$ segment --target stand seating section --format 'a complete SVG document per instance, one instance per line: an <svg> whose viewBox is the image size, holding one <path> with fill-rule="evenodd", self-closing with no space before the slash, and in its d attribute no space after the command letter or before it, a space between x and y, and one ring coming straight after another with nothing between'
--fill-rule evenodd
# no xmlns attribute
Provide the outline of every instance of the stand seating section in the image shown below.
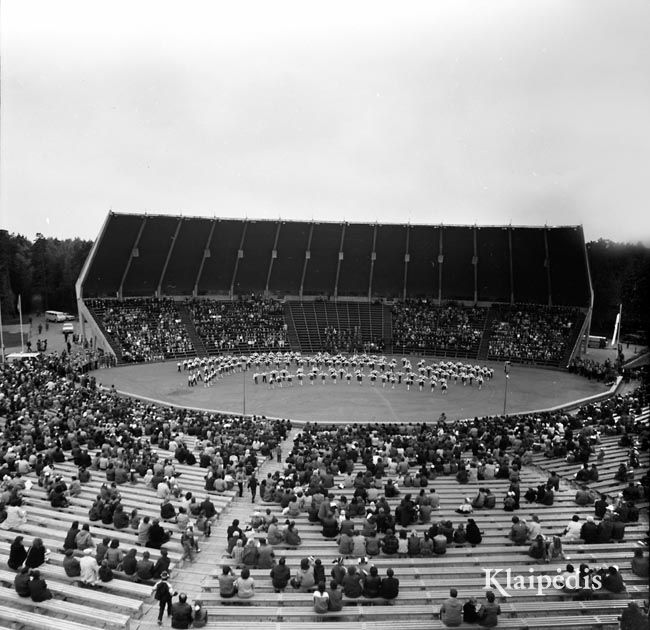
<svg viewBox="0 0 650 630"><path fill-rule="evenodd" d="M91 299L87 304L100 329L104 332L119 361L166 359L195 356L197 352L211 354L298 350L307 354L320 351L381 353L385 351L431 355L449 359L502 360L560 367L567 366L585 315L576 308L527 305L480 307L467 307L451 303L439 306L428 300L409 300L394 303L392 309L380 303L342 301L278 301L253 297L242 300L218 300L204 299L181 302L135 298L123 300Z"/></svg>
<svg viewBox="0 0 650 630"><path fill-rule="evenodd" d="M75 579L67 577L62 565L64 556L59 550L71 523L76 520L82 525L88 521L88 510L105 479L102 471L92 471L93 477L90 482L83 484L81 495L72 498L70 507L57 509L51 507L43 488L39 487L33 474L26 475L34 481L31 491L25 494L24 508L27 513L27 522L19 528L11 530L0 529L0 560L5 568L11 543L17 534L23 534L27 547L34 537L40 537L51 552L49 561L39 568L54 596L52 600L36 604L28 598L19 598L13 588L14 571L4 569L0 570L0 623L20 623L22 628L74 630L101 628L129 630L130 619L141 617L143 610L143 602L153 601L151 584L134 582L116 570L113 580L96 589L80 587ZM174 463L184 492L191 491L199 501L208 493L220 516L236 494L232 491L207 493L204 489L204 468ZM160 518L160 501L152 488L146 488L141 481L135 483L118 486L125 510L137 509L140 517ZM129 528L117 530L100 522L90 522L90 531L97 544L104 536L119 540L121 549L137 548L139 559L146 548L137 545L137 532ZM172 539L164 546L171 560L170 572L183 566L183 554L178 527L173 523L164 523L165 528L172 530ZM67 480L77 471L71 460L55 465L55 471ZM159 558L160 550L147 548L154 562ZM161 458L173 458L173 453L158 449ZM172 498L172 502L177 508L181 502Z"/></svg>
<svg viewBox="0 0 650 630"><path fill-rule="evenodd" d="M391 605L382 599L345 599L343 611L321 615L314 614L310 593L299 593L288 587L283 593L275 593L267 570L252 568L251 573L257 584L254 599L245 601L222 600L218 593L219 566L206 579L202 598L210 613L210 626L221 628L250 628L273 627L283 630L314 627L324 619L341 620L367 628L386 629L394 627L397 618L401 627L415 630L445 627L439 619L439 609L452 587L459 589L459 598L478 597L486 590L484 568L512 568L514 574L548 574L552 576L569 561L576 565L583 562L595 567L603 563L618 565L627 586L627 592L616 594L603 592L591 600L575 601L569 595L551 588L538 597L537 591L517 591L511 599L500 598L501 614L498 627L521 628L617 628L619 615L631 599L641 605L649 596L647 580L631 573L631 557L645 535L648 521L627 524L625 541L608 545L588 545L580 541L564 544L565 561L555 561L550 564L537 563L527 555L528 546L515 546L508 538L513 513L502 511L501 506L510 482L502 480L459 485L454 478L441 476L431 483L440 497L440 508L432 513L432 522L445 518L456 524L467 518L454 512L465 496L472 496L478 487L488 485L497 496L497 507L493 510L475 510L472 516L483 532L483 541L478 547L449 545L445 555L428 558L379 555L370 559L382 576L390 566L400 580L400 595ZM328 581L333 560L339 556L337 541L322 538L320 523L309 523L305 512L294 519L302 540L299 548L275 547L276 557L283 556L294 575L302 558L312 556L322 559ZM522 519L536 513L546 535L560 534L573 515L578 513L583 521L594 512L591 506L581 507L574 503L575 488L563 487L550 507L522 502L517 513ZM525 467L521 472L521 487L536 486L547 478L534 467ZM331 493L351 498L354 489L338 487L344 476L337 475ZM603 469L621 455L613 450L609 453L611 439L606 441L607 462L600 463ZM282 524L285 518L277 504L262 504L262 508L270 508ZM408 527L421 532L431 525L420 523ZM400 497L388 500L393 510ZM401 488L402 494L411 490L416 494L417 488ZM363 518L355 518L355 522L360 528ZM357 465L353 476L364 467ZM477 627L464 624L460 628ZM265 534L252 533L258 538Z"/></svg>

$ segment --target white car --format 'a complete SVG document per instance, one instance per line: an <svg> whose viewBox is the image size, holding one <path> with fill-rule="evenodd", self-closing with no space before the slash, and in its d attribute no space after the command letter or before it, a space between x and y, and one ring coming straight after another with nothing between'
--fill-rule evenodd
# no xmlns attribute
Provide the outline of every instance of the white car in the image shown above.
<svg viewBox="0 0 650 630"><path fill-rule="evenodd" d="M72 334L74 333L74 324L70 323L71 322L67 322L62 325L62 333L65 334L67 333Z"/></svg>

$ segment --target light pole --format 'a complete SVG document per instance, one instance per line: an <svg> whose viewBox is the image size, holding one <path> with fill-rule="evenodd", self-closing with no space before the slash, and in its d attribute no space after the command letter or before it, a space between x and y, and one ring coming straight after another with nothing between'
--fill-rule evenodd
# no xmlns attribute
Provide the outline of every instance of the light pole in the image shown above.
<svg viewBox="0 0 650 630"><path fill-rule="evenodd" d="M243 377L243 416L247 415L246 414L246 387L247 369L247 365L244 361L242 369Z"/></svg>
<svg viewBox="0 0 650 630"><path fill-rule="evenodd" d="M503 413L504 417L506 415L507 401L508 385L509 377L510 361L506 361L504 364L505 382L504 394Z"/></svg>

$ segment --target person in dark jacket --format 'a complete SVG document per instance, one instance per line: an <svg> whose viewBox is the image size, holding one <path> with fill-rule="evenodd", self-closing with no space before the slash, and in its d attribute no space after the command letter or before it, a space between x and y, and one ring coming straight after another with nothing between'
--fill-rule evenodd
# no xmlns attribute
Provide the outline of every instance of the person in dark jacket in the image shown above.
<svg viewBox="0 0 650 630"><path fill-rule="evenodd" d="M16 536L10 547L10 554L7 563L10 568L17 571L24 562L27 556L27 552L23 544L23 536Z"/></svg>
<svg viewBox="0 0 650 630"><path fill-rule="evenodd" d="M184 592L179 595L179 601L172 605L171 623L171 627L175 629L185 629L189 628L193 620L193 614L192 607L187 602L187 596Z"/></svg>
<svg viewBox="0 0 650 630"><path fill-rule="evenodd" d="M32 543L32 545L27 552L25 560L25 565L30 568L34 569L42 565L45 561L46 550L44 546L41 538L35 538Z"/></svg>
<svg viewBox="0 0 650 630"><path fill-rule="evenodd" d="M463 605L463 621L466 623L477 623L479 620L479 616L477 606L477 602L476 598L472 597Z"/></svg>
<svg viewBox="0 0 650 630"><path fill-rule="evenodd" d="M482 541L482 534L474 519L469 518L467 522L466 531L465 529L467 542L474 546L480 544Z"/></svg>
<svg viewBox="0 0 650 630"><path fill-rule="evenodd" d="M102 562L98 572L99 577L102 582L108 582L112 580L114 576L113 572L111 568L107 559L104 559Z"/></svg>
<svg viewBox="0 0 650 630"><path fill-rule="evenodd" d="M30 597L29 583L30 579L29 568L23 565L20 569L14 580L14 588L17 594L22 597Z"/></svg>
<svg viewBox="0 0 650 630"><path fill-rule="evenodd" d="M380 590L380 596L388 600L394 599L398 596L399 590L399 580L394 577L394 572L392 568L387 568L386 577L382 579Z"/></svg>
<svg viewBox="0 0 650 630"><path fill-rule="evenodd" d="M598 525L594 522L594 518L591 516L587 516L586 522L582 526L580 536L586 544L594 544L599 542L599 534Z"/></svg>
<svg viewBox="0 0 650 630"><path fill-rule="evenodd" d="M159 579L163 572L169 572L170 561L167 549L162 548L160 551L160 556L154 565L153 574L153 579Z"/></svg>
<svg viewBox="0 0 650 630"><path fill-rule="evenodd" d="M208 612L203 606L202 600L195 600L193 606L193 617L192 628L198 628L206 626L208 621Z"/></svg>
<svg viewBox="0 0 650 630"><path fill-rule="evenodd" d="M81 573L81 567L78 558L75 557L72 549L68 549L65 554L65 557L63 561L63 567L65 572L68 577L79 577Z"/></svg>
<svg viewBox="0 0 650 630"><path fill-rule="evenodd" d="M31 575L31 579L28 586L32 601L37 602L42 602L53 598L52 594L48 588L45 580L41 578L40 571L34 570Z"/></svg>
<svg viewBox="0 0 650 630"><path fill-rule="evenodd" d="M170 540L170 533L165 531L160 525L159 520L155 518L148 532L148 540L145 546L152 548L159 548Z"/></svg>
<svg viewBox="0 0 650 630"><path fill-rule="evenodd" d="M137 562L136 568L137 578L144 581L149 581L153 579L153 573L154 563L150 559L150 553L147 551L145 551L141 560Z"/></svg>
<svg viewBox="0 0 650 630"><path fill-rule="evenodd" d="M135 548L131 548L125 555L122 560L122 570L126 576L131 577L135 576L137 569L137 551ZM159 575L155 576L155 568L154 570L154 578L159 578Z"/></svg>
<svg viewBox="0 0 650 630"><path fill-rule="evenodd" d="M278 559L278 564L271 569L270 576L272 579L272 585L276 593L285 589L289 582L291 575L290 569L286 565L286 559L282 557Z"/></svg>
<svg viewBox="0 0 650 630"><path fill-rule="evenodd" d="M367 575L363 579L363 594L365 597L372 598L378 597L380 593L381 583L381 579L378 574L378 570L375 566L371 566Z"/></svg>
<svg viewBox="0 0 650 630"><path fill-rule="evenodd" d="M76 549L76 541L75 543L76 536L79 531L79 522L74 520L71 526L67 533L64 541L63 546L64 551L70 549Z"/></svg>
<svg viewBox="0 0 650 630"><path fill-rule="evenodd" d="M361 574L357 573L355 566L350 566L347 570L347 575L343 578L342 585L343 591L345 596L351 598L356 598L361 596L363 591Z"/></svg>

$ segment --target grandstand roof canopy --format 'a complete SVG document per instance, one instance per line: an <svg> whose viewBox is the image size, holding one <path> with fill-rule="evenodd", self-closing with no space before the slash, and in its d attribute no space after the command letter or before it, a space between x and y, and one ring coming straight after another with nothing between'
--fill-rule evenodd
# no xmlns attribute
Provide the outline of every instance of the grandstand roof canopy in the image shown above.
<svg viewBox="0 0 650 630"><path fill-rule="evenodd" d="M443 301L495 302L590 306L591 288L582 226L510 226L423 225L313 221L251 220L136 214L119 214L110 212L78 280L78 292L85 297L113 297L167 295L241 295L253 293L280 296L317 296L379 298L431 297Z"/></svg>

